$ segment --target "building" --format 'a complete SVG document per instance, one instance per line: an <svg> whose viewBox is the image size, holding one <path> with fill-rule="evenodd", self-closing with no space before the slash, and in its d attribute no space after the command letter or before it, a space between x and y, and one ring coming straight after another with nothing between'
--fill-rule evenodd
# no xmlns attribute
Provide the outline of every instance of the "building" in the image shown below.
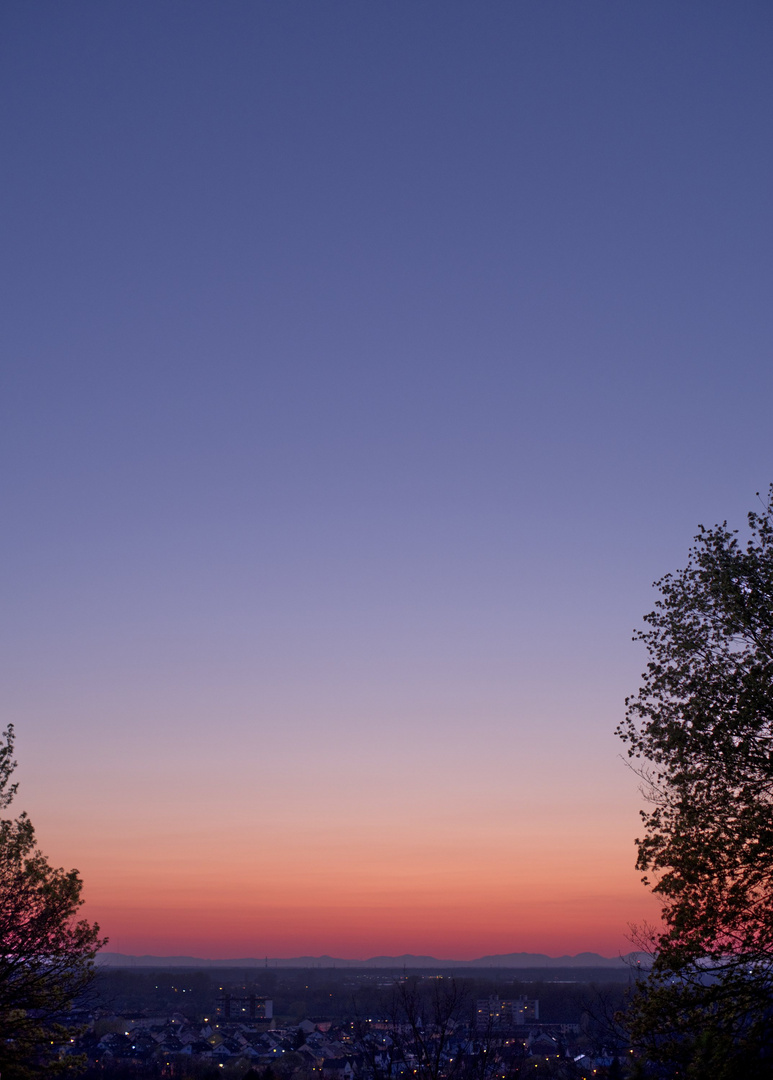
<svg viewBox="0 0 773 1080"><path fill-rule="evenodd" d="M493 996L488 998L477 1000L475 1023L478 1031L487 1030L493 1027L504 1028L519 1026L539 1020L539 999L531 999L524 996L506 1000Z"/></svg>
<svg viewBox="0 0 773 1080"><path fill-rule="evenodd" d="M217 1017L224 1020L264 1020L273 1018L273 1000L253 994L246 996L236 996L229 993L224 993L217 998L216 1011Z"/></svg>

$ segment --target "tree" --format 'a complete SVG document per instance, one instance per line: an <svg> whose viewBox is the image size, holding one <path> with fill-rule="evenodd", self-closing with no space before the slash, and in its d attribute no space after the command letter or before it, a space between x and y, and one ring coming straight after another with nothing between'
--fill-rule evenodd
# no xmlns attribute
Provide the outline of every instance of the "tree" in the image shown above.
<svg viewBox="0 0 773 1080"><path fill-rule="evenodd" d="M698 531L685 569L655 582L661 596L636 637L645 644L650 657L639 694L626 700L626 718L618 729L650 805L642 814L645 833L637 842L637 866L662 902L662 928L639 931L638 941L653 952L651 975L640 982L626 1018L632 1038L643 1046L650 1061L671 1065L675 1075L746 1078L773 1076L773 484L766 504L748 515L749 539L743 544L727 523Z"/></svg>
<svg viewBox="0 0 773 1080"><path fill-rule="evenodd" d="M377 1080L388 1080L397 1076L409 1076L418 1080L467 1080L465 1065L472 1006L469 983L451 977L410 975L403 974L380 999L373 1001L369 1013L375 1011L378 1017L377 1027L372 1027L372 1021L357 1017L354 1024L354 1032L358 1047L365 1057L368 1073Z"/></svg>
<svg viewBox="0 0 773 1080"><path fill-rule="evenodd" d="M4 1080L19 1080L65 1070L76 1066L76 1060L62 1053L74 1033L62 1021L74 999L86 989L93 977L93 961L97 950L104 944L97 925L77 919L82 883L77 871L53 868L38 848L33 827L25 812L15 819L0 819L0 1074ZM9 782L17 763L13 760L14 730L10 724L0 742L0 810L6 809L12 801L19 785Z"/></svg>

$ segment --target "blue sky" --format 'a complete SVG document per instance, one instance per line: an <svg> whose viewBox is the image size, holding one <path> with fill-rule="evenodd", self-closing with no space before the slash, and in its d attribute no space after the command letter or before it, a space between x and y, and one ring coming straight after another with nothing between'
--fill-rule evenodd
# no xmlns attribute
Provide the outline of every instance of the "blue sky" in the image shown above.
<svg viewBox="0 0 773 1080"><path fill-rule="evenodd" d="M291 762L307 778L318 768L400 786L401 768L426 779L425 803L440 798L435 763L488 808L492 769L508 816L528 820L536 796L524 779L550 763L569 805L582 805L590 786L636 830L635 786L619 764L612 731L643 662L629 636L652 601L651 580L682 564L698 523L742 519L771 478L771 11L768 4L677 3L233 2L6 4L1 15L3 297L1 421L4 595L5 715L17 724L27 802L61 860L85 865L98 881L106 833L77 848L86 828L67 795L74 778L94 817L111 821L110 794L90 787L96 774L156 805L155 772L135 756L141 746L171 775L193 742L187 776L278 774ZM368 803L361 788L331 815L331 827ZM128 794L120 827L129 830L132 810Z"/></svg>

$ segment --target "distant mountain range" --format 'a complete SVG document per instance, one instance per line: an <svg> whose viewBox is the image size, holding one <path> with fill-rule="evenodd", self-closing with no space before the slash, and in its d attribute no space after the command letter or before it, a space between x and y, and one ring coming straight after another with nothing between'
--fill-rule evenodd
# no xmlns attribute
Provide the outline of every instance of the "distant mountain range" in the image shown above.
<svg viewBox="0 0 773 1080"><path fill-rule="evenodd" d="M239 968L259 967L282 968L424 968L455 969L496 967L501 968L619 968L623 965L645 963L650 959L643 954L632 953L622 957L607 958L593 952L585 952L572 956L551 957L545 954L515 953L486 956L472 960L451 960L408 954L400 956L379 956L364 960L345 959L328 956L306 956L291 958L271 958L207 959L185 956L134 956L111 952L100 952L97 957L97 965L120 967L154 967Z"/></svg>

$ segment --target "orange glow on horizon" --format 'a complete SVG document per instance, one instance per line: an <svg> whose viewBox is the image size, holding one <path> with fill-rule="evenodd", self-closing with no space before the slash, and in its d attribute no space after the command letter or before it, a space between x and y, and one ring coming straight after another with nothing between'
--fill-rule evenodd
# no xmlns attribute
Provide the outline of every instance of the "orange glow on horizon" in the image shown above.
<svg viewBox="0 0 773 1080"><path fill-rule="evenodd" d="M356 959L408 953L460 960L520 951L563 955L589 951L612 957L630 951L629 924L658 921L659 905L638 880L633 839L638 826L638 800L624 770L611 771L595 786L575 771L532 772L515 783L508 762L490 760L487 784L463 793L442 774L402 775L402 785L369 784L362 769L327 784L304 773L283 790L279 773L255 781L248 762L235 764L226 781L210 782L177 769L144 785L111 785L108 774L88 780L93 798L106 812L94 816L87 804L68 802L66 814L37 776L37 798L26 802L44 850L58 865L77 866L84 880L85 915L98 921L110 940L108 950L129 954L184 955L204 958L328 956Z"/></svg>
<svg viewBox="0 0 773 1080"><path fill-rule="evenodd" d="M97 919L110 938L109 950L136 954L193 955L205 958L323 955L352 959L409 953L452 959L473 959L481 956L524 951L559 955L590 951L612 957L632 950L628 935L630 922L657 921L658 901L643 889L633 873L623 882L592 876L568 883L547 878L518 881L514 871L470 879L457 871L455 888L450 873L413 882L413 888L388 877L344 875L340 867L326 879L309 871L305 887L294 877L289 881L255 877L228 881L228 891L214 879L195 883L186 875L176 882L171 875L150 889L136 881L132 888L90 887L86 914Z"/></svg>

